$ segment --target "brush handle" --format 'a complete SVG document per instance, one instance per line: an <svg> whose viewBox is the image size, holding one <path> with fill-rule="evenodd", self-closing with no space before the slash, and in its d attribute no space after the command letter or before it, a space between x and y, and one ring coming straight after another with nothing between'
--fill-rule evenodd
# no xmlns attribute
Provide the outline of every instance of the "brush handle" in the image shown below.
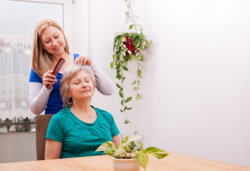
<svg viewBox="0 0 250 171"><path fill-rule="evenodd" d="M60 58L57 63L52 73L53 75L57 76L57 75L65 62L66 61L62 58Z"/></svg>

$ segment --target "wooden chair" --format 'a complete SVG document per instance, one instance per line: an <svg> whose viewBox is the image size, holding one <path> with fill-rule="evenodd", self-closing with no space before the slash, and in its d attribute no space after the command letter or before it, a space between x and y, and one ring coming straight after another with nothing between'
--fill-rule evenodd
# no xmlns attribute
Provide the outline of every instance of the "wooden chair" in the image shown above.
<svg viewBox="0 0 250 171"><path fill-rule="evenodd" d="M45 150L45 146L46 136L48 125L53 115L54 114L47 114L45 115L40 115L36 116L35 120L36 134L36 146L37 156L37 160L44 160Z"/></svg>

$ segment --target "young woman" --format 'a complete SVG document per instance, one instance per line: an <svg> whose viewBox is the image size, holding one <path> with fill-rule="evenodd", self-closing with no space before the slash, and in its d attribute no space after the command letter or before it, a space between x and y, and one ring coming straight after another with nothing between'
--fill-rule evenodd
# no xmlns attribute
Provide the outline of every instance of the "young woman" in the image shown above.
<svg viewBox="0 0 250 171"><path fill-rule="evenodd" d="M66 67L74 63L82 65L86 65L91 66L94 72L96 81L96 87L98 91L105 95L111 95L114 90L113 84L109 77L98 68L88 57L84 56L80 56L77 54L71 54L69 51L69 47L64 33L62 29L54 20L46 19L39 22L35 30L34 35L33 53L32 60L32 67L29 80L29 97L30 107L31 111L35 114L39 114L45 110L45 114L54 114L61 110L63 103L60 94L60 81L63 75L63 72ZM64 64L56 77L52 73L55 66L57 62L60 58L64 58L66 62Z"/></svg>
<svg viewBox="0 0 250 171"><path fill-rule="evenodd" d="M119 131L112 116L109 112L102 110L90 105L92 96L94 95L96 82L93 72L89 66L72 65L64 70L64 74L61 81L61 94L65 108L52 117L48 127L46 139L45 154L45 159L51 159L75 157L101 155L105 153L94 151L103 143L109 141L113 141L115 145L119 145L120 142L118 137Z"/></svg>

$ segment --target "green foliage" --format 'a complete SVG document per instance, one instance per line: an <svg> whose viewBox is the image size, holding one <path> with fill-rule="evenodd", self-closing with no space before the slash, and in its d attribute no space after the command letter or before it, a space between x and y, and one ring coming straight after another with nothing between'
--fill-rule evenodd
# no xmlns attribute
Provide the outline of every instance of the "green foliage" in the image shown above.
<svg viewBox="0 0 250 171"><path fill-rule="evenodd" d="M146 169L148 162L148 155L144 150L139 153L137 153L136 157L140 165L146 170Z"/></svg>
<svg viewBox="0 0 250 171"><path fill-rule="evenodd" d="M114 38L113 49L114 52L113 59L110 64L110 68L116 71L116 77L118 81L116 86L119 90L119 95L121 99L121 104L120 111L125 112L132 109L129 104L130 101L142 99L142 94L140 93L141 89L142 69L142 64L144 60L144 56L143 51L147 50L152 43L152 41L147 39L145 36L141 25L136 23L137 16L133 15L132 16L131 1L124 0L127 7L127 11L125 12L126 20L125 24L129 25L128 26L128 32L117 33ZM137 69L134 71L130 71L135 73L135 77L131 83L132 89L135 93L135 99L131 96L127 97L124 93L126 78L126 74L129 70L129 66L132 61L137 64ZM130 123L126 118L125 124Z"/></svg>
<svg viewBox="0 0 250 171"><path fill-rule="evenodd" d="M124 95L124 88L123 84L126 79L125 73L129 70L128 68L129 62L134 61L137 63L137 68L135 72L135 78L132 82L132 88L136 93L136 100L142 99L142 95L139 93L142 76L141 62L145 61L143 55L142 51L147 49L150 45L150 41L147 40L142 32L140 33L122 33L117 35L114 39L114 47L113 45L114 52L113 59L110 64L110 68L115 70L116 72L116 77L119 81L116 85L116 86L119 90L119 95L121 98L121 112L126 112L124 111L128 110L132 108L129 108L127 103L128 103L134 98L130 97L129 96L129 101ZM133 44L134 48L135 48L133 52L126 46L127 42L127 38L130 38Z"/></svg>
<svg viewBox="0 0 250 171"><path fill-rule="evenodd" d="M167 156L168 154L167 152L156 147L149 147L145 149L143 148L143 144L141 141L142 138L140 136L136 135L134 136L127 136L121 139L121 142L119 146L116 146L112 143L114 142L106 142L101 145L101 147L100 145L96 151L102 151L108 155L115 157L115 158L124 159L136 158L141 166L146 170L146 169L148 162L148 155L152 155L159 159L161 159Z"/></svg>
<svg viewBox="0 0 250 171"><path fill-rule="evenodd" d="M115 146L113 142L106 142L100 146L97 150L98 151L103 151L108 155L113 155L115 152L116 147Z"/></svg>

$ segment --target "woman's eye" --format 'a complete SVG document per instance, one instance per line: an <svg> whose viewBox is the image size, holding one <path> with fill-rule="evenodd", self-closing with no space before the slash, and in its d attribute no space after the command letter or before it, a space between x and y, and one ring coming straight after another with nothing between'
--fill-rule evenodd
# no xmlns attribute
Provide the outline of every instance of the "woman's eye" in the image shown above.
<svg viewBox="0 0 250 171"><path fill-rule="evenodd" d="M46 44L50 43L50 40L45 42Z"/></svg>

